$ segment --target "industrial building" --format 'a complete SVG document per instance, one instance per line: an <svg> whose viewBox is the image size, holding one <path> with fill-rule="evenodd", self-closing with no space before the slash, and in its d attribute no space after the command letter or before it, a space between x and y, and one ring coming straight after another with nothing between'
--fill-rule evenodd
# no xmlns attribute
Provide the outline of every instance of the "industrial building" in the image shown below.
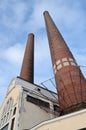
<svg viewBox="0 0 86 130"><path fill-rule="evenodd" d="M44 16L46 27L48 37L51 56L56 84L56 86L58 94L40 86L36 85L34 82L34 36L32 33L28 35L28 38L26 47L24 57L20 74L20 76L13 79L10 84L7 91L5 99L1 107L0 112L0 130L86 130L86 80L81 71L74 57L63 38L51 17L48 12L49 11L45 11Z"/></svg>

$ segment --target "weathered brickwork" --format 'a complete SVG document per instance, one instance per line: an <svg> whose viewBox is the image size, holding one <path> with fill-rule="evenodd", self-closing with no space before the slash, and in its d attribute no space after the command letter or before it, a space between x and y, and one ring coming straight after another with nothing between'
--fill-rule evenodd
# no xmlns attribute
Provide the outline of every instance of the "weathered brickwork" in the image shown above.
<svg viewBox="0 0 86 130"><path fill-rule="evenodd" d="M72 54L64 40L59 31L54 23L52 19L47 11L46 12L45 10L44 15L46 26L49 42L49 44L51 55L53 67L57 87L59 102L61 109L62 110L63 110L72 106L78 104L82 102L86 102L86 81L85 79Z"/></svg>
<svg viewBox="0 0 86 130"><path fill-rule="evenodd" d="M27 43L24 56L22 67L20 75L21 78L28 81L29 82L33 83L34 81L34 35L33 34L29 34L28 37Z"/></svg>

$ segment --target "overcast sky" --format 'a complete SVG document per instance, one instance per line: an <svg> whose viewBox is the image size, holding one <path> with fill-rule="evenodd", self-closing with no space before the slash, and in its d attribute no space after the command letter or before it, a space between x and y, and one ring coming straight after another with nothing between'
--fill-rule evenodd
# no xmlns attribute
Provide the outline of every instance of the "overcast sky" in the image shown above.
<svg viewBox="0 0 86 130"><path fill-rule="evenodd" d="M21 68L23 57L24 52L27 40L27 37L29 33L34 33L35 37L35 64L34 62L35 70L35 83L38 84L54 76L53 75L51 60L49 49L47 36L46 32L44 19L43 14L45 10L49 11L49 12L55 23L58 28L62 34L65 40L72 52L79 65L85 66L86 64L86 12L86 0L0 0L0 105L1 105L4 99L7 89L8 86L13 77L19 76ZM83 70L84 75L86 75L86 69L85 67L81 67Z"/></svg>

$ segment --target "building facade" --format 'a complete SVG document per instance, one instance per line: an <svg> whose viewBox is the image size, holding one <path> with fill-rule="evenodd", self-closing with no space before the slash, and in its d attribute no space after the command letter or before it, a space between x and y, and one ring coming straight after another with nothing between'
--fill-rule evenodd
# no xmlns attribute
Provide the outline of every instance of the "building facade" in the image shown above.
<svg viewBox="0 0 86 130"><path fill-rule="evenodd" d="M59 106L57 102L57 97L56 93L50 91L46 89L41 87L34 84L32 84L26 81L19 78L14 78L11 82L8 88L8 89L5 100L4 101L1 108L0 113L1 111L0 120L0 130L22 130L29 129L44 121L55 118L55 117L59 116Z"/></svg>

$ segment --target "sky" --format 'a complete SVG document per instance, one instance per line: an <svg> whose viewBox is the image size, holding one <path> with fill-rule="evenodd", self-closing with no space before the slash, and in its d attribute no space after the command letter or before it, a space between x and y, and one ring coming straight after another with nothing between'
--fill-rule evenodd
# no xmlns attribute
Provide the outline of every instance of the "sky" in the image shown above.
<svg viewBox="0 0 86 130"><path fill-rule="evenodd" d="M81 67L83 73L86 78L86 41L85 43L86 35L86 0L0 0L0 105L1 105L5 97L7 89L10 83L13 78L20 75L20 72L22 64L23 57L27 40L28 34L32 32L35 36L35 50L34 75L35 83L39 85L42 81L43 82L48 79L54 77L52 67L52 65L47 36L43 14L43 13L46 9L50 14L56 25L60 31L68 46L72 52L77 62ZM52 90L54 89L52 88L48 88Z"/></svg>

